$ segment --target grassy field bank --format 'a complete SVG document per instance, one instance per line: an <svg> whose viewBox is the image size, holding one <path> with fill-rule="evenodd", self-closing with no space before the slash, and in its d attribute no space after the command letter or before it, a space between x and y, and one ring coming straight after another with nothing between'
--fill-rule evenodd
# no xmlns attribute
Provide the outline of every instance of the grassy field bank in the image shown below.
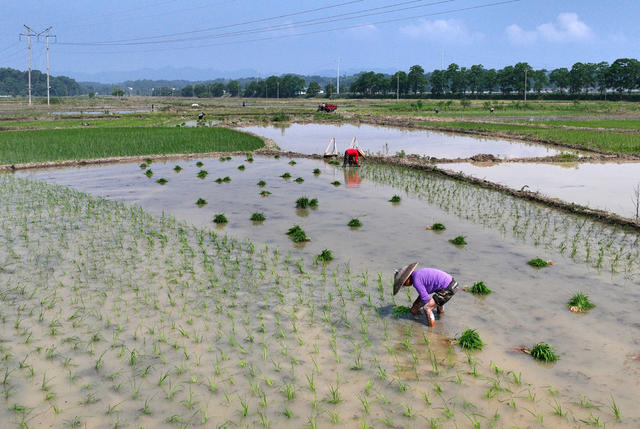
<svg viewBox="0 0 640 429"><path fill-rule="evenodd" d="M228 129L202 127L204 128L103 128L44 130L17 132L5 132L0 134L0 164L9 164L65 160L78 160L98 158L130 156L153 154L196 153L255 150L263 146L262 141L256 137Z"/></svg>

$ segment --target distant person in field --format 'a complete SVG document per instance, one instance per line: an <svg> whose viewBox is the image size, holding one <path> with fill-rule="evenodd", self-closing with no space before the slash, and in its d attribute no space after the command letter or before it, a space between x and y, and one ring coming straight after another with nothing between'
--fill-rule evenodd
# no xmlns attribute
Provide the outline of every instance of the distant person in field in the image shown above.
<svg viewBox="0 0 640 429"><path fill-rule="evenodd" d="M445 313L443 307L457 291L459 285L451 275L443 271L433 268L424 268L416 270L418 263L415 262L394 271L394 285L393 294L396 295L402 286L413 286L419 294L410 309L412 315L419 316L421 307L424 310L429 328L435 326L435 316L432 312L437 309L439 317Z"/></svg>
<svg viewBox="0 0 640 429"><path fill-rule="evenodd" d="M204 113L206 112L201 112L198 116L198 120L201 121L203 121L206 114Z"/></svg>
<svg viewBox="0 0 640 429"><path fill-rule="evenodd" d="M362 150L358 148L350 148L345 151L343 162L343 167L348 166L346 165L353 166L351 165L359 166L359 156L364 157L364 154Z"/></svg>

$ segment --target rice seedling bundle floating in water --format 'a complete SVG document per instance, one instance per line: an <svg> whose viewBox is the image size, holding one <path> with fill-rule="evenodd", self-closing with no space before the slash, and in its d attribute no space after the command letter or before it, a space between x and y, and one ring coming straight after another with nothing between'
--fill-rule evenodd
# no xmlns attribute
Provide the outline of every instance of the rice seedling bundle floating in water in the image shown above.
<svg viewBox="0 0 640 429"><path fill-rule="evenodd" d="M142 169L146 169L147 168L147 164L146 163L142 163L138 166Z"/></svg>
<svg viewBox="0 0 640 429"><path fill-rule="evenodd" d="M264 190L260 192L260 196L265 197L269 196L270 194L271 196L271 192L267 191L268 190Z"/></svg>
<svg viewBox="0 0 640 429"><path fill-rule="evenodd" d="M223 214L216 214L214 217L213 222L217 224L221 224L229 222L228 221L225 215Z"/></svg>
<svg viewBox="0 0 640 429"><path fill-rule="evenodd" d="M290 160L288 164L293 166L294 165L296 164L296 161L294 160Z"/></svg>
<svg viewBox="0 0 640 429"><path fill-rule="evenodd" d="M399 203L401 201L401 197L398 195L393 195L389 202L395 203Z"/></svg>
<svg viewBox="0 0 640 429"><path fill-rule="evenodd" d="M315 259L323 262L328 262L332 260L333 256L332 251L327 249L323 249L320 254Z"/></svg>
<svg viewBox="0 0 640 429"><path fill-rule="evenodd" d="M207 203L207 201L206 200L202 198L198 198L197 202L196 200L196 205L201 206L199 207L206 205Z"/></svg>
<svg viewBox="0 0 640 429"><path fill-rule="evenodd" d="M434 231L442 231L446 230L446 226L441 223L433 223L435 224L431 225L430 229Z"/></svg>
<svg viewBox="0 0 640 429"><path fill-rule="evenodd" d="M300 242L311 241L311 240L306 234L302 228L298 225L295 225L289 229L286 234L296 243Z"/></svg>
<svg viewBox="0 0 640 429"><path fill-rule="evenodd" d="M284 173L279 177L287 179L291 177L290 173L286 172Z"/></svg>
<svg viewBox="0 0 640 429"><path fill-rule="evenodd" d="M531 356L535 359L545 362L556 362L559 358L553 349L549 344L541 342L533 346L529 352Z"/></svg>
<svg viewBox="0 0 640 429"><path fill-rule="evenodd" d="M362 226L362 225L361 221L357 218L353 218L348 222L348 226L354 228Z"/></svg>
<svg viewBox="0 0 640 429"><path fill-rule="evenodd" d="M177 164L174 168L175 173L176 172L180 172L182 169L182 167L178 165Z"/></svg>
<svg viewBox="0 0 640 429"><path fill-rule="evenodd" d="M549 260L544 260L540 258L536 258L532 259L527 262L529 265L537 268L541 268L545 267L549 265L553 265L553 262Z"/></svg>
<svg viewBox="0 0 640 429"><path fill-rule="evenodd" d="M301 177L299 177L295 179L295 182L300 183L304 182L304 179Z"/></svg>
<svg viewBox="0 0 640 429"><path fill-rule="evenodd" d="M487 287L483 281L478 281L480 282L475 282L471 288L468 288L470 292L476 295L487 295L491 293L491 290Z"/></svg>
<svg viewBox="0 0 640 429"><path fill-rule="evenodd" d="M244 165L240 165L236 168L239 170L245 170L245 166Z"/></svg>
<svg viewBox="0 0 640 429"><path fill-rule="evenodd" d="M321 170L317 168L313 170L313 174L316 175L317 175L321 174Z"/></svg>
<svg viewBox="0 0 640 429"><path fill-rule="evenodd" d="M148 177L151 177L153 175L153 171L151 169L147 169L144 174Z"/></svg>
<svg viewBox="0 0 640 429"><path fill-rule="evenodd" d="M161 178L156 181L156 182L162 185L163 185L168 182L168 180L164 178Z"/></svg>
<svg viewBox="0 0 640 429"><path fill-rule="evenodd" d="M199 161L196 163L197 168L198 167L202 167L204 165L203 162Z"/></svg>
<svg viewBox="0 0 640 429"><path fill-rule="evenodd" d="M578 292L567 302L567 306L571 311L576 312L585 312L595 307L595 305L589 300L588 296L582 293Z"/></svg>
<svg viewBox="0 0 640 429"><path fill-rule="evenodd" d="M309 198L305 197L301 197L296 200L296 208L302 209L306 209L308 207L309 203Z"/></svg>
<svg viewBox="0 0 640 429"><path fill-rule="evenodd" d="M467 245L467 243L465 237L466 236L458 236L454 238L449 240L452 244L461 246L463 245Z"/></svg>
<svg viewBox="0 0 640 429"><path fill-rule="evenodd" d="M263 180L259 180L261 181L257 182L257 186L263 187L266 186L267 182Z"/></svg>
<svg viewBox="0 0 640 429"><path fill-rule="evenodd" d="M197 175L198 178L203 179L208 175L208 171L204 170L200 170Z"/></svg>
<svg viewBox="0 0 640 429"><path fill-rule="evenodd" d="M484 345L479 335L476 330L470 329L466 329L456 341L456 343L460 345L463 349L472 350L480 350Z"/></svg>
<svg viewBox="0 0 640 429"><path fill-rule="evenodd" d="M264 214L259 212L256 212L251 215L250 220L251 220L255 222L260 222L265 220L266 218Z"/></svg>
<svg viewBox="0 0 640 429"><path fill-rule="evenodd" d="M398 318L404 315L409 314L410 314L410 308L405 306L394 306L391 312L394 318Z"/></svg>
<svg viewBox="0 0 640 429"><path fill-rule="evenodd" d="M341 183L339 181L335 181L330 183L335 186L339 186Z"/></svg>
<svg viewBox="0 0 640 429"><path fill-rule="evenodd" d="M150 158L146 158L145 161L146 164L150 164L154 161Z"/></svg>

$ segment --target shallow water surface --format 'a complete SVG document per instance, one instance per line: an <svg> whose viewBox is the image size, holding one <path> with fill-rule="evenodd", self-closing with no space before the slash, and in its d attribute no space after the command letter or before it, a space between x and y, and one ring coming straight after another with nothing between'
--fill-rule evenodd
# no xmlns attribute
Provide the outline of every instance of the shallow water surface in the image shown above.
<svg viewBox="0 0 640 429"><path fill-rule="evenodd" d="M631 358L640 352L640 324L636 315L640 294L637 266L638 237L593 224L542 207L496 193L420 173L403 178L396 170L379 173L375 167L341 169L316 160L297 159L294 166L286 159L257 158L251 163L237 156L229 161L203 157L204 166L196 167L196 160L151 163L153 176L149 179L136 163L24 172L18 174L72 187L99 196L141 205L144 209L158 216L165 214L244 240L276 246L294 261L309 262L324 249L332 250L335 258L328 266L347 265L352 273L380 273L388 289L394 268L415 261L449 271L465 286L482 279L494 292L484 299L462 292L455 296L441 322L432 330L426 331L423 324L409 320L389 321L400 332L412 325L418 342L425 331L441 338L455 337L467 328L477 329L488 346L476 357L522 373L527 381L560 389L564 397L577 401L582 394L606 405L611 395L632 414L640 368ZM553 366L541 366L527 356L510 352L514 346L533 344L540 341L551 342L562 358ZM578 290L588 294L598 307L586 315L577 315L566 310L566 301ZM298 223L313 240L294 245L284 233ZM405 288L394 299L389 294L387 304L410 305L414 292ZM302 196L320 200L317 209L296 210L295 201ZM539 270L527 266L526 261L535 257L554 260L557 265ZM459 248L447 241L458 235L464 235L469 245ZM435 222L445 223L447 230L440 234L424 229ZM230 222L223 226L212 224L213 216L223 212ZM248 220L252 212L263 212L267 220L256 223ZM605 253L617 248L617 256L611 254L611 271L624 273L611 275ZM350 229L346 223L357 216L364 226ZM403 198L398 205L387 201L396 193ZM195 177L201 169L209 172L203 180ZM214 179L229 176L230 182L217 184ZM571 244L572 237L581 237L581 227L586 238ZM208 204L198 208L196 199L204 198ZM169 180L164 186L155 182L161 176ZM184 168L179 174L172 169L177 163ZM268 182L264 188L255 185L260 179ZM291 180L278 177L285 172L291 173ZM266 198L258 194L264 189L272 193ZM600 251L605 255L605 265L597 256ZM305 179L301 184L293 180L298 177ZM318 176L311 172L316 168L321 169Z"/></svg>
<svg viewBox="0 0 640 429"><path fill-rule="evenodd" d="M625 217L635 218L636 212L634 201L636 194L635 188L640 189L640 163L565 163L551 164L517 163L485 164L454 163L438 165L443 169L459 172L517 189L527 186L527 190L581 205L609 211Z"/></svg>
<svg viewBox="0 0 640 429"><path fill-rule="evenodd" d="M480 153L491 154L502 159L529 157L541 157L557 155L563 151L543 145L497 139L480 138L433 131L395 128L369 125L358 125L298 124L294 123L270 126L248 126L241 129L272 139L282 150L310 154L324 153L331 139L335 137L339 154L351 145L352 138L356 137L361 148L366 151L386 155L393 155L401 151L410 154L440 158L467 158Z"/></svg>

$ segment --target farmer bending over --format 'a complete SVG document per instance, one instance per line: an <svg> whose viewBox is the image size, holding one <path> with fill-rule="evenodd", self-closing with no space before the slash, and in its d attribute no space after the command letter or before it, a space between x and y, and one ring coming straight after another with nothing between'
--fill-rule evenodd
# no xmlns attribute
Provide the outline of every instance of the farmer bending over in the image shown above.
<svg viewBox="0 0 640 429"><path fill-rule="evenodd" d="M352 165L359 166L358 157L360 156L364 157L364 154L362 150L358 148L358 149L354 148L350 148L345 151L343 163L343 167L347 166L348 163L348 165Z"/></svg>
<svg viewBox="0 0 640 429"><path fill-rule="evenodd" d="M419 294L412 306L411 313L416 317L420 312L420 308L424 309L428 324L431 327L435 326L435 317L432 311L437 307L439 315L444 314L443 305L457 292L458 284L451 275L443 271L432 268L424 268L415 270L418 264L417 262L403 267L395 271L394 280L394 288L393 292L395 296L402 286L413 286Z"/></svg>

